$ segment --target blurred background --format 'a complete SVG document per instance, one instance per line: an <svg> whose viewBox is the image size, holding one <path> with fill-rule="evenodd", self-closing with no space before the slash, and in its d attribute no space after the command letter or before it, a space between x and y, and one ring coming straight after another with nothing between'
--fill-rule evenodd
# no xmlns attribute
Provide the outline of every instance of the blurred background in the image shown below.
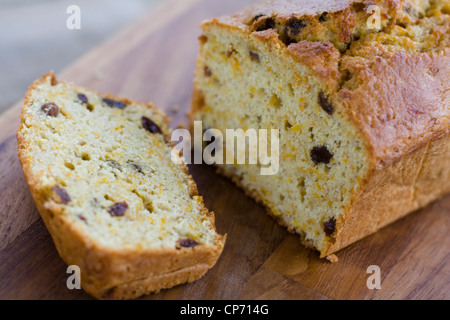
<svg viewBox="0 0 450 320"><path fill-rule="evenodd" d="M164 0L0 0L0 114L12 105L22 99L29 85L35 80L52 69L58 73L65 67L121 29L139 18ZM66 21L69 16L66 12L67 8L74 3L81 8L82 30L69 30L66 26Z"/></svg>

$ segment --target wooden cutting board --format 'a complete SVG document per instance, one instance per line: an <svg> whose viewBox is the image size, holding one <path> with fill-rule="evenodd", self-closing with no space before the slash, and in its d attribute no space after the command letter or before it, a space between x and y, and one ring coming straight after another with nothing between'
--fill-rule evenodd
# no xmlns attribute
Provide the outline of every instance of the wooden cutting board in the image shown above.
<svg viewBox="0 0 450 320"><path fill-rule="evenodd" d="M223 254L216 266L201 280L150 296L144 299L450 299L450 197L445 198L365 239L341 251L338 263L332 264L319 258L316 252L306 249L300 244L297 236L291 235L265 214L265 209L247 197L229 181L216 175L213 168L205 166L192 166L191 170L208 207L215 212L219 233L228 234L228 240ZM173 118L173 127L185 122L191 96L193 74L198 47L196 39L200 32L198 26L204 19L233 12L253 1L233 0L178 0L166 2L129 28L124 30L83 57L60 74L59 78L103 92L109 92L145 102L152 100ZM20 108L18 103L0 117L0 299L90 299L82 290L69 291L66 286L66 266L59 257L27 189L16 153L17 145L15 136ZM369 290L366 284L369 277L367 270L372 265L379 266L381 271L381 290ZM172 110L177 105L181 111L175 114Z"/></svg>

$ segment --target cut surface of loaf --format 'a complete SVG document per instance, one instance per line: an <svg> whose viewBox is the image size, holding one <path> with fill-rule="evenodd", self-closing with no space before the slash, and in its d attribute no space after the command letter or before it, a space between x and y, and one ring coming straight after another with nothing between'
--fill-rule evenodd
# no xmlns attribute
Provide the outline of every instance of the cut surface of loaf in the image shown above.
<svg viewBox="0 0 450 320"><path fill-rule="evenodd" d="M58 82L52 74L47 74L33 84L27 93L21 117L22 121L18 132L19 156L30 190L60 254L67 264L80 266L82 287L94 297L104 299L130 299L179 284L196 280L215 264L223 248L224 240L215 230L213 213L209 212L198 194L196 185L179 155L173 153L170 138L171 133L165 114L154 107L110 96L102 96L89 90Z"/></svg>
<svg viewBox="0 0 450 320"><path fill-rule="evenodd" d="M392 0L362 1L339 1L278 0L259 3L233 15L219 18L203 23L199 57L194 86L192 118L203 122L203 128L228 129L280 129L280 171L274 176L262 176L260 165L219 165L219 171L230 177L251 196L265 205L273 216L291 231L300 234L304 243L320 251L322 257L326 257L450 192L450 5L448 1ZM371 27L370 20L374 12L379 12L380 29Z"/></svg>

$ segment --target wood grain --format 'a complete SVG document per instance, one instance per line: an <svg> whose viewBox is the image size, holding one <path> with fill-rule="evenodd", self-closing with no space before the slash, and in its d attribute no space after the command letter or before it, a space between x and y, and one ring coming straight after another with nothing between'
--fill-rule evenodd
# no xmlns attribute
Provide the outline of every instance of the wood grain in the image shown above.
<svg viewBox="0 0 450 320"><path fill-rule="evenodd" d="M229 234L224 252L217 265L202 279L194 283L177 287L142 299L412 299L450 299L450 197L445 198L365 239L341 251L338 263L332 264L320 259L317 253L302 247L297 236L291 235L265 214L265 209L247 197L228 180L217 175L212 167L196 165L190 168L208 207L216 212L218 232ZM172 125L186 124L186 113L189 109L197 49L198 26L204 19L232 12L253 1L186 0L166 2L148 15L81 58L59 75L59 78L103 92L109 92L145 102L152 101L165 110L173 117ZM58 256L50 237L36 210L25 183L16 152L15 132L18 126L19 103L0 116L0 262L0 299L91 299L81 291L69 291L66 286L66 267ZM381 267L382 289L374 292L366 287L367 268L372 265ZM179 106L181 112L171 113L173 106Z"/></svg>
<svg viewBox="0 0 450 320"><path fill-rule="evenodd" d="M0 222L0 250L4 249L32 224L39 219L39 213L35 207L23 176L23 173L17 155L17 142L15 137L11 136L0 144L0 193L1 197L0 206L1 217Z"/></svg>

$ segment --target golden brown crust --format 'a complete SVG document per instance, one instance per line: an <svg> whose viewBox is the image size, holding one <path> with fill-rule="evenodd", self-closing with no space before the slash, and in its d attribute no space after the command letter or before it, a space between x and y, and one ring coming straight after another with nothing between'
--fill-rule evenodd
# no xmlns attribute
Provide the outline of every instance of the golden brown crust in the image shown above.
<svg viewBox="0 0 450 320"><path fill-rule="evenodd" d="M301 41L301 42L290 45L287 49L289 53L293 56L294 60L301 64L311 66L311 70L318 76L325 85L327 90L331 92L336 90L339 84L341 76L339 69L340 52L329 42L317 42Z"/></svg>
<svg viewBox="0 0 450 320"><path fill-rule="evenodd" d="M282 50L282 54L289 55L297 62L309 68L320 79L336 108L347 118L354 122L366 139L377 166L388 166L390 163L429 142L435 136L450 129L450 95L445 93L449 90L450 76L450 47L440 51L410 54L405 51L392 52L388 57L365 58L342 54L327 41L309 39L290 44ZM256 31L244 23L249 15L261 15L257 12L266 12L275 19L281 19L285 24L289 17L312 17L317 20L323 12L334 12L336 19L346 14L341 11L360 4L368 5L373 2L385 9L383 13L391 18L384 18L394 24L399 11L412 10L411 1L404 0L353 1L349 0L331 1L276 0L256 4L232 16L212 20L203 24L203 29L218 26L229 30L243 32L256 40L265 42L278 51L283 47L280 41L274 40L279 32L273 28L263 31ZM202 108L204 102L203 93L194 86L193 113ZM306 34L317 34L318 30L310 30Z"/></svg>
<svg viewBox="0 0 450 320"><path fill-rule="evenodd" d="M377 167L381 168L389 165L394 161L427 144L435 137L447 132L450 128L450 96L448 92L450 88L450 47L441 52L410 55L403 52L398 52L388 59L378 58L368 64L357 59L345 59L342 63L354 73L357 83L352 89L342 88L333 99L338 104L342 106L346 113L362 132L371 148Z"/></svg>
<svg viewBox="0 0 450 320"><path fill-rule="evenodd" d="M238 12L231 16L225 16L211 21L239 28L247 32L256 32L268 29L276 29L280 39L286 45L304 40L311 41L330 41L342 52L346 51L350 43L360 36L374 31L367 28L367 21L371 15L368 11L370 6L375 5L380 8L382 16L382 28L395 23L397 19L408 18L422 12L420 7L412 6L409 0L318 0L314 1L306 0L271 0L259 2Z"/></svg>
<svg viewBox="0 0 450 320"><path fill-rule="evenodd" d="M352 201L338 221L335 239L329 239L329 247L322 250L321 255L325 257L374 232L394 221L450 192L450 94L450 51L447 40L449 32L448 14L443 18L445 22L430 31L434 37L427 47L418 50L408 47L384 48L383 41L392 40L389 36L377 39L375 50L364 42L354 47L365 50L347 50L351 44L345 41L357 41L357 37L377 32L363 29L367 18L365 11L368 5L375 4L380 6L383 20L382 28L389 30L397 28L396 24L410 23L420 25L420 18L426 15L428 1L392 0L362 1L332 1L276 0L257 4L234 15L212 20L203 24L204 30L217 27L246 34L251 41L261 41L270 46L275 54L281 54L306 67L320 80L336 111L335 115L343 118L351 123L360 134L364 147L370 152L369 169L366 176L362 177L360 189L356 191ZM201 91L194 86L193 113L198 112L204 104ZM295 36L290 28L289 22L295 22L299 32ZM245 190L251 197L261 200L253 191ZM227 176L233 177L232 172L225 172ZM234 181L243 187L234 176Z"/></svg>
<svg viewBox="0 0 450 320"><path fill-rule="evenodd" d="M39 211L51 235L60 256L69 265L78 265L81 271L82 286L84 290L97 299L132 299L144 294L150 294L185 282L180 281L186 278L190 282L197 280L207 272L216 262L223 248L223 243L220 238L216 240L215 248L197 247L193 249L169 250L131 250L127 251L102 248L88 239L80 230L76 228L55 208L46 208L44 201L37 196L39 192L30 185L30 189ZM138 287L139 280L143 281L145 278L146 288ZM132 286L133 290L124 290Z"/></svg>
<svg viewBox="0 0 450 320"><path fill-rule="evenodd" d="M382 170L373 170L369 180L362 188L352 204L338 220L336 237L329 247L321 253L323 257L338 251L352 243L365 237L416 210L420 209L450 192L450 135L446 134L433 140L429 143L410 153Z"/></svg>
<svg viewBox="0 0 450 320"><path fill-rule="evenodd" d="M450 191L449 175L450 157L450 98L447 93L450 89L450 49L441 53L421 54L412 56L399 52L388 60L378 59L374 65L360 70L358 89L351 91L344 89L339 92L336 100L348 109L348 114L357 125L371 152L372 170L355 196L353 202L339 219L337 227L337 236L323 255L332 253L372 233L441 197ZM392 86L392 79L396 81L397 85Z"/></svg>
<svg viewBox="0 0 450 320"><path fill-rule="evenodd" d="M22 121L17 134L18 146L18 155L31 193L38 209L52 237L60 256L67 264L80 266L81 271L82 287L95 298L102 299L108 298L121 299L130 299L189 281L190 282L198 279L210 268L215 264L223 249L225 237L218 236L213 247L200 246L190 249L185 248L168 250L141 250L133 249L125 250L106 248L100 246L87 237L81 229L74 225L64 216L62 207L48 202L50 196L49 191L39 189L39 177L34 176L26 155L27 142L22 135L21 130L24 125L26 107L31 103L31 92L41 83L50 77L52 85L59 84L52 72L33 83L27 92L21 117ZM190 188L190 193L195 197L198 193L195 183L189 174L186 166L182 164L180 168L186 175L186 180ZM202 212L214 227L214 214L206 209L202 198L198 196L197 200L202 208ZM129 104L134 102L107 94L109 98ZM166 129L166 140L170 142L170 132ZM147 107L156 109L152 104ZM167 118L166 121L167 128L169 128Z"/></svg>
<svg viewBox="0 0 450 320"><path fill-rule="evenodd" d="M200 265L200 264L193 267L190 267L173 272L138 280L129 283L123 284L107 292L103 295L102 299L107 300L120 300L136 298L149 293L158 293L163 289L168 289L180 284L189 283L193 282L202 277L209 270L210 266L208 265Z"/></svg>

